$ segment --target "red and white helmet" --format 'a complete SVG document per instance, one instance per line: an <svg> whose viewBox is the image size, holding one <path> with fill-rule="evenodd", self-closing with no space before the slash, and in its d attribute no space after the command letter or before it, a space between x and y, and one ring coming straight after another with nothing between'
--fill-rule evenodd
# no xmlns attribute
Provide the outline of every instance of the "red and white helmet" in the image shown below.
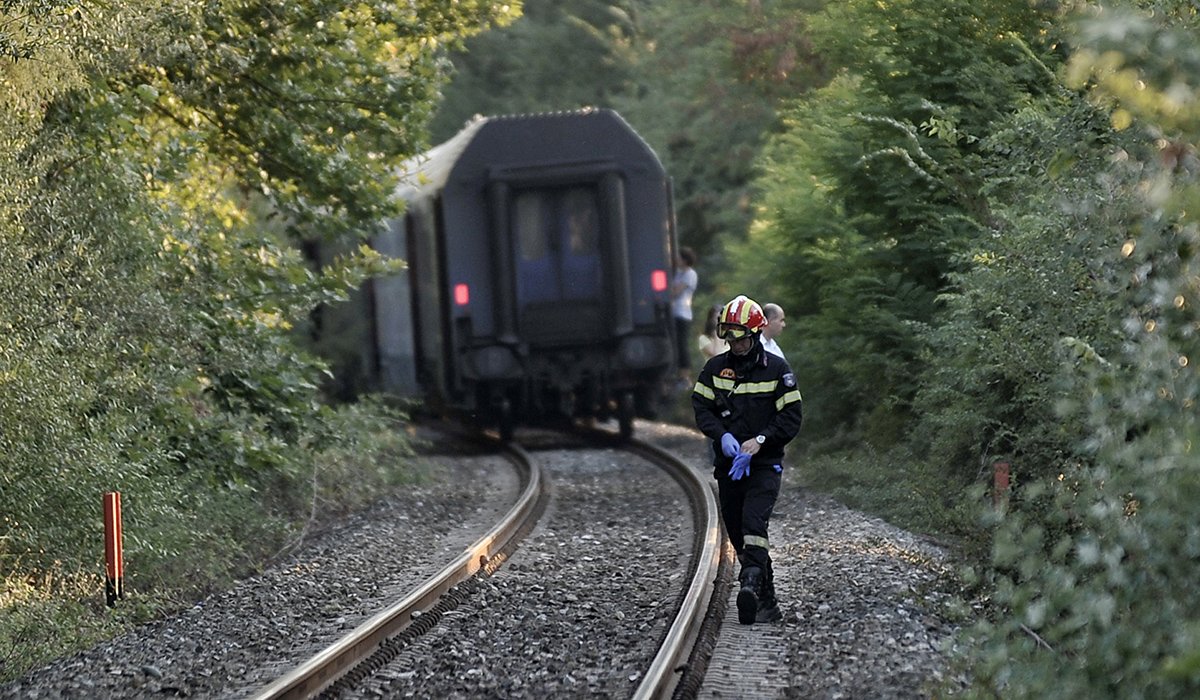
<svg viewBox="0 0 1200 700"><path fill-rule="evenodd" d="M759 304L743 295L739 295L724 306L721 311L718 318L718 336L727 340L737 340L748 334L758 334L767 324L767 320L763 311Z"/></svg>

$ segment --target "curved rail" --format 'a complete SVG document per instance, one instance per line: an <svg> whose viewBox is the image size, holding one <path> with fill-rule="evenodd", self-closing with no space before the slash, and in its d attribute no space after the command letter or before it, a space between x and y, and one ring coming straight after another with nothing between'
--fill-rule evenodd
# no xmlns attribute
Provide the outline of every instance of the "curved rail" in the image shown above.
<svg viewBox="0 0 1200 700"><path fill-rule="evenodd" d="M697 534L690 583L681 600L681 607L656 656L634 695L635 700L671 697L682 677L679 671L686 666L700 633L717 580L723 539L716 497L706 480L668 451L654 445L636 440L627 440L626 446L668 469L669 473L679 482L694 505L694 526Z"/></svg>
<svg viewBox="0 0 1200 700"><path fill-rule="evenodd" d="M366 621L351 633L268 686L254 697L258 700L312 697L330 686L388 639L407 628L422 611L430 609L448 590L473 575L517 534L534 512L542 487L541 471L518 446L509 444L503 447L525 472L526 486L518 500L498 524L434 576L408 596Z"/></svg>

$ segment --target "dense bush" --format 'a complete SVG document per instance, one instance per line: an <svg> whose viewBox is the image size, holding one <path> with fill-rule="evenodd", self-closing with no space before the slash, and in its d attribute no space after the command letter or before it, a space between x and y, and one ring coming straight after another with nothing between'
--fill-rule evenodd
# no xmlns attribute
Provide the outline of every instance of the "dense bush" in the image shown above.
<svg viewBox="0 0 1200 700"><path fill-rule="evenodd" d="M0 424L0 660L3 677L126 621L246 574L296 542L309 523L356 505L404 479L406 446L393 412L374 401L334 411L321 388L329 366L307 348L300 330L317 306L342 301L366 276L397 268L360 244L399 205L391 199L394 165L419 149L442 75L440 48L512 14L514 7L472 2L440 4L305 2L120 0L105 2L0 3ZM103 592L101 493L122 492L129 605L109 617L93 615ZM297 244L311 240L335 240L346 255L311 266Z"/></svg>
<svg viewBox="0 0 1200 700"><path fill-rule="evenodd" d="M1197 56L1196 12L1188 3L1146 2L1155 15L1103 11L1071 35L1065 7L1019 2L935 3L917 0L897 3L840 3L813 20L824 56L845 66L833 83L792 106L786 130L768 149L762 213L747 242L732 245L746 289L756 283L790 311L785 346L796 361L806 402L807 481L912 526L964 534L977 560L971 578L989 611L963 647L976 682L970 693L986 697L1192 697L1200 684L1197 621L1196 434L1196 224ZM984 486L999 458L1015 464L1016 487L1003 518L993 518Z"/></svg>
<svg viewBox="0 0 1200 700"><path fill-rule="evenodd" d="M1026 105L1054 100L1054 80L1042 61L1053 61L1052 38L1041 30L1053 15L1020 2L953 3L916 1L879 5L869 2L834 3L810 20L815 43L824 58L843 69L831 84L795 102L785 112L785 131L768 144L760 217L746 243L732 243L742 288L783 303L791 319L790 346L798 349L797 373L813 411L810 426L819 434L843 429L883 450L902 443L914 430L913 402L921 385L923 332L938 321L953 274L969 267L971 252L998 227L987 189L990 162L999 156L988 147Z"/></svg>
<svg viewBox="0 0 1200 700"><path fill-rule="evenodd" d="M1011 461L1021 482L1055 476L1076 460L1085 429L1081 421L1065 419L1058 411L1062 400L1081 390L1063 362L1071 356L1068 339L1081 339L1104 352L1115 348L1118 339L1109 326L1117 301L1111 290L1115 274L1104 261L1122 241L1121 230L1128 222L1129 194L1118 182L1098 180L1117 141L1101 114L1077 96L1064 94L1062 100L1021 110L980 144L992 172L983 189L990 203L992 228L964 251L959 272L951 273L937 320L921 333L924 369L915 403L914 449L945 469L947 479L963 484L989 472L995 460Z"/></svg>
<svg viewBox="0 0 1200 700"><path fill-rule="evenodd" d="M740 3L585 1L529 4L533 22L474 44L439 124L449 131L474 111L569 108L609 99L661 153L675 176L682 239L707 251L706 286L784 304L791 324L782 341L800 376L807 416L797 461L806 483L909 526L954 536L974 563L966 576L987 612L959 644L977 697L1193 697L1200 693L1200 474L1196 467L1198 250L1200 17L1189 0L1133 0L1130 13L1097 9L1072 31L1077 4L941 0ZM373 488L406 478L369 457L407 449L378 405L332 411L320 387L327 366L296 341L313 306L340 300L364 275L387 267L354 240L390 210L388 161L418 148L444 62L434 50L511 11L488 3L298 3L123 0L103 4L44 1L0 8L0 471L3 673L73 642L81 643L140 613L135 604L98 617L98 493L115 488L126 494L128 551L138 588L168 587L199 560L214 583L296 543L310 517L370 498ZM1014 463L1016 482L1006 509L994 512L984 485L997 458ZM291 244L332 238L349 257L312 270ZM577 54L515 65L537 45L579 49ZM606 82L578 84L574 63L609 65ZM475 108L474 84L511 86Z"/></svg>
<svg viewBox="0 0 1200 700"><path fill-rule="evenodd" d="M1082 464L1024 489L1023 498L996 529L993 557L996 616L972 630L979 650L975 666L983 696L1189 698L1200 692L1200 475L1195 456L1196 410L1200 381L1191 363L1197 352L1197 225L1195 204L1200 201L1194 145L1200 136L1200 123L1179 104L1195 104L1200 88L1193 83L1200 63L1200 40L1193 10L1157 2L1158 17L1120 12L1098 13L1081 24L1071 70L1076 82L1093 86L1093 96L1112 112L1114 126L1126 128L1139 144L1118 152L1108 179L1135 201L1113 203L1129 223L1111 228L1116 238L1093 258L1112 271L1106 277L1118 311L1111 323L1120 340L1096 349L1073 338L1081 388L1060 402L1064 415L1087 425Z"/></svg>

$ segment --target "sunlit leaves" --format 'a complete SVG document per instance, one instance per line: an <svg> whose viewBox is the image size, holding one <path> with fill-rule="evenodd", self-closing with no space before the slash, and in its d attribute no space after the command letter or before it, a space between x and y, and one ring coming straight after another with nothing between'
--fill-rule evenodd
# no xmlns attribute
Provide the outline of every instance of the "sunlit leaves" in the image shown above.
<svg viewBox="0 0 1200 700"><path fill-rule="evenodd" d="M1129 126L1134 116L1153 122L1169 136L1176 131L1195 133L1200 130L1200 101L1196 97L1200 84L1195 79L1200 73L1200 48L1193 42L1195 28L1156 22L1150 16L1126 9L1110 9L1096 12L1080 23L1081 40L1087 45L1071 57L1069 79L1073 85L1095 84L1098 89L1094 94L1097 98L1114 101L1119 105L1113 113L1124 129Z"/></svg>
<svg viewBox="0 0 1200 700"><path fill-rule="evenodd" d="M73 569L91 561L96 494L123 489L130 500L131 555L148 571L169 572L171 554L185 548L199 557L250 513L268 530L278 526L263 509L294 517L305 487L291 488L325 448L345 439L320 390L328 368L298 343L297 333L317 305L345 299L365 277L397 268L360 243L394 209L391 167L419 148L445 69L436 51L490 25L512 19L520 5L483 2L286 2L243 0L124 0L72 3L0 2L0 296L0 491L10 517L0 537L4 566L33 572L58 560ZM341 239L347 254L316 269L292 243L307 238ZM240 550L226 543L213 557L233 566ZM207 506L228 514L198 523L194 513Z"/></svg>
<svg viewBox="0 0 1200 700"><path fill-rule="evenodd" d="M1194 107L1200 88L1194 81L1200 39L1191 3L1142 2L1087 12L1080 19L1067 79L1099 107L1119 136L1096 141L1110 161L1103 167L1088 166L1095 207L1082 198L1076 208L1091 225L1078 229L1094 241L1085 257L1091 278L1110 294L1107 334L1062 339L1077 380L1058 400L1059 416L1084 426L1077 466L1052 486L1058 497L1049 509L1032 499L1010 512L996 537L1005 543L1065 512L1071 518L1053 524L1071 544L1067 559L1057 558L1025 583L1015 585L996 618L980 625L977 676L988 692L1024 696L1090 697L1122 695L1162 698L1194 698L1200 679L1194 659L1198 567L1196 536L1200 482L1192 445L1198 431L1194 407L1200 384L1190 360L1198 352L1195 311L1189 300L1196 285L1196 170L1192 153L1200 135ZM1038 547L1019 548L993 560L1000 571L1027 557L1038 557ZM1054 653L1030 645L1019 620L1042 619L1038 632ZM1086 157L1088 149L1076 148L1074 155Z"/></svg>

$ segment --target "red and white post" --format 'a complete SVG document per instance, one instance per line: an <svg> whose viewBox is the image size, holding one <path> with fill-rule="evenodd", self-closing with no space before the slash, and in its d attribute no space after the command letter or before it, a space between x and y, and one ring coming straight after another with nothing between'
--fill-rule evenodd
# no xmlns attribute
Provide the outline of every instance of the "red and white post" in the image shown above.
<svg viewBox="0 0 1200 700"><path fill-rule="evenodd" d="M993 493L994 507L1000 509L1007 506L1010 490L1011 466L1009 462L1005 461L997 461L993 467Z"/></svg>
<svg viewBox="0 0 1200 700"><path fill-rule="evenodd" d="M113 607L118 599L124 599L122 533L120 492L107 492L102 495L105 525L106 593L106 602L109 607Z"/></svg>

